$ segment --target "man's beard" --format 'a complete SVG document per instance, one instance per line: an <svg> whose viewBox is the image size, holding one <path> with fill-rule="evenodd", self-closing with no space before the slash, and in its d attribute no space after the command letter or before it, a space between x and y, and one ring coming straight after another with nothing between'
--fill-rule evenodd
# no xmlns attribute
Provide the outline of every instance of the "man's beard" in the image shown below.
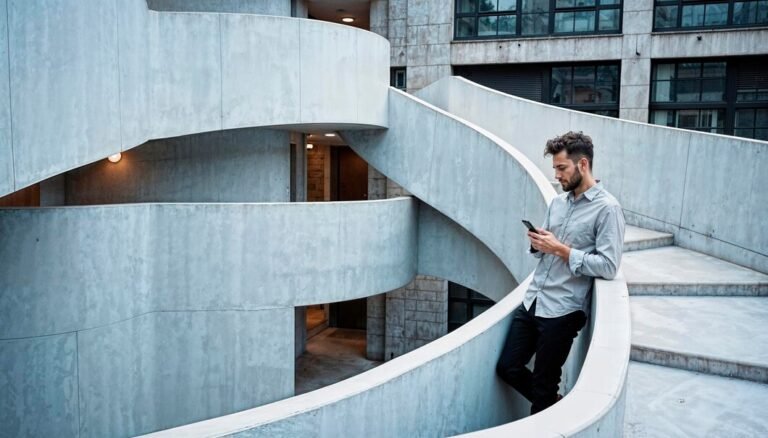
<svg viewBox="0 0 768 438"><path fill-rule="evenodd" d="M563 191L568 192L572 191L580 186L582 180L582 176L577 166L575 173L571 179L564 183L562 181L561 183Z"/></svg>

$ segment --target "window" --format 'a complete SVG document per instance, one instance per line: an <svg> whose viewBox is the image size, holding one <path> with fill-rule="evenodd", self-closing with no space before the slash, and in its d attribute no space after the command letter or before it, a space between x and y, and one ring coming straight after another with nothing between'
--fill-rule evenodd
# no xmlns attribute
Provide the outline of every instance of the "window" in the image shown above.
<svg viewBox="0 0 768 438"><path fill-rule="evenodd" d="M734 58L728 61L719 60L689 61L672 62L664 61L653 65L650 110L650 123L714 133L719 133L759 139L768 140L768 73L761 66L768 62L768 57L753 57L749 58Z"/></svg>
<svg viewBox="0 0 768 438"><path fill-rule="evenodd" d="M720 28L729 27L752 26L763 26L768 25L768 0L753 0L749 1L727 0L716 1L706 0L655 0L654 31L689 29Z"/></svg>
<svg viewBox="0 0 768 438"><path fill-rule="evenodd" d="M621 0L456 0L455 29L455 39L505 38L517 36L535 36L560 34L620 33L621 24Z"/></svg>
<svg viewBox="0 0 768 438"><path fill-rule="evenodd" d="M549 103L567 108L608 116L618 117L619 91L619 66L615 64L593 65L579 65L555 66L551 68L550 83Z"/></svg>
<svg viewBox="0 0 768 438"><path fill-rule="evenodd" d="M494 302L483 295L472 290L457 284L449 282L448 322L448 332L452 331L474 318L492 306Z"/></svg>
<svg viewBox="0 0 768 438"><path fill-rule="evenodd" d="M395 67L391 69L390 86L403 90L405 90L407 85L406 82L406 67Z"/></svg>

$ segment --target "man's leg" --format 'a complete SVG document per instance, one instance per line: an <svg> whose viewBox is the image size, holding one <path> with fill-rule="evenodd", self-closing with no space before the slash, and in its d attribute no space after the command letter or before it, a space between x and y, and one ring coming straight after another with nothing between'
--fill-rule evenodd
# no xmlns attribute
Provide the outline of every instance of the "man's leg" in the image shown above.
<svg viewBox="0 0 768 438"><path fill-rule="evenodd" d="M532 415L556 403L558 390L562 372L562 367L568 356L573 340L586 321L586 317L583 311L578 311L556 318L536 318L539 334L536 352L536 356L532 378L532 404L531 411Z"/></svg>
<svg viewBox="0 0 768 438"><path fill-rule="evenodd" d="M532 373L526 367L535 351L538 334L534 317L535 305L535 301L527 311L522 303L514 312L511 325L505 341L504 347L496 366L496 372L505 382L514 388L528 400L532 400Z"/></svg>

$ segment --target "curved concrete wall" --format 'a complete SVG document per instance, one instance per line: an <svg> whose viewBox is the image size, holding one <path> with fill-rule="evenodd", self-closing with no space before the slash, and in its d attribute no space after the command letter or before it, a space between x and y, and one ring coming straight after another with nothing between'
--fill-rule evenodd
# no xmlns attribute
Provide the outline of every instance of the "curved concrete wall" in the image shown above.
<svg viewBox="0 0 768 438"><path fill-rule="evenodd" d="M494 252L519 282L533 270L537 259L524 255L529 244L520 220L527 218L535 222L544 216L549 202L555 195L554 189L532 162L518 151L493 135L400 91L393 88L390 92L389 118L390 130L345 131L340 134L362 158L417 197L460 225Z"/></svg>
<svg viewBox="0 0 768 438"><path fill-rule="evenodd" d="M460 78L454 77L443 79L420 91L419 96L437 106L477 124L515 145L547 175L552 175L551 159L542 156L546 140L569 130L580 130L592 136L595 146L594 172L621 202L629 222L640 226L674 233L676 244L722 258L764 272L768 272L768 234L764 229L764 219L768 214L768 194L760 189L762 177L760 170L768 165L768 143L764 142L614 119L554 107L503 94Z"/></svg>
<svg viewBox="0 0 768 438"><path fill-rule="evenodd" d="M0 129L0 164L0 197L41 180L139 145L150 139L241 127L282 126L304 127L317 125L386 127L389 54L389 43L379 36L355 28L310 20L255 15L204 13L177 13L149 11L145 0L106 2L101 0L65 1L0 1L0 38Z"/></svg>
<svg viewBox="0 0 768 438"><path fill-rule="evenodd" d="M238 411L293 395L294 364L293 306L352 299L388 291L407 284L417 272L417 203L411 197L391 200L350 203L293 204L152 204L0 210L0 381L7 390L0 392L0 423L9 435L104 436L134 435Z"/></svg>

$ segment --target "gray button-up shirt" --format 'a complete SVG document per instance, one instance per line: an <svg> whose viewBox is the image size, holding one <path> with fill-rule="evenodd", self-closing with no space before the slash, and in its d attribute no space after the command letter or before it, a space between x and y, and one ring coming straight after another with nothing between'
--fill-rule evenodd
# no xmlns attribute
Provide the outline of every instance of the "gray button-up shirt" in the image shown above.
<svg viewBox="0 0 768 438"><path fill-rule="evenodd" d="M543 228L553 233L558 240L571 248L569 259L567 263L559 256L538 252L532 254L540 259L523 302L527 310L536 299L535 316L550 318L557 317L579 310L589 313L591 293L594 276L612 280L617 273L622 255L625 226L623 211L617 200L598 183L575 199L572 192L562 194L553 200L548 209Z"/></svg>

